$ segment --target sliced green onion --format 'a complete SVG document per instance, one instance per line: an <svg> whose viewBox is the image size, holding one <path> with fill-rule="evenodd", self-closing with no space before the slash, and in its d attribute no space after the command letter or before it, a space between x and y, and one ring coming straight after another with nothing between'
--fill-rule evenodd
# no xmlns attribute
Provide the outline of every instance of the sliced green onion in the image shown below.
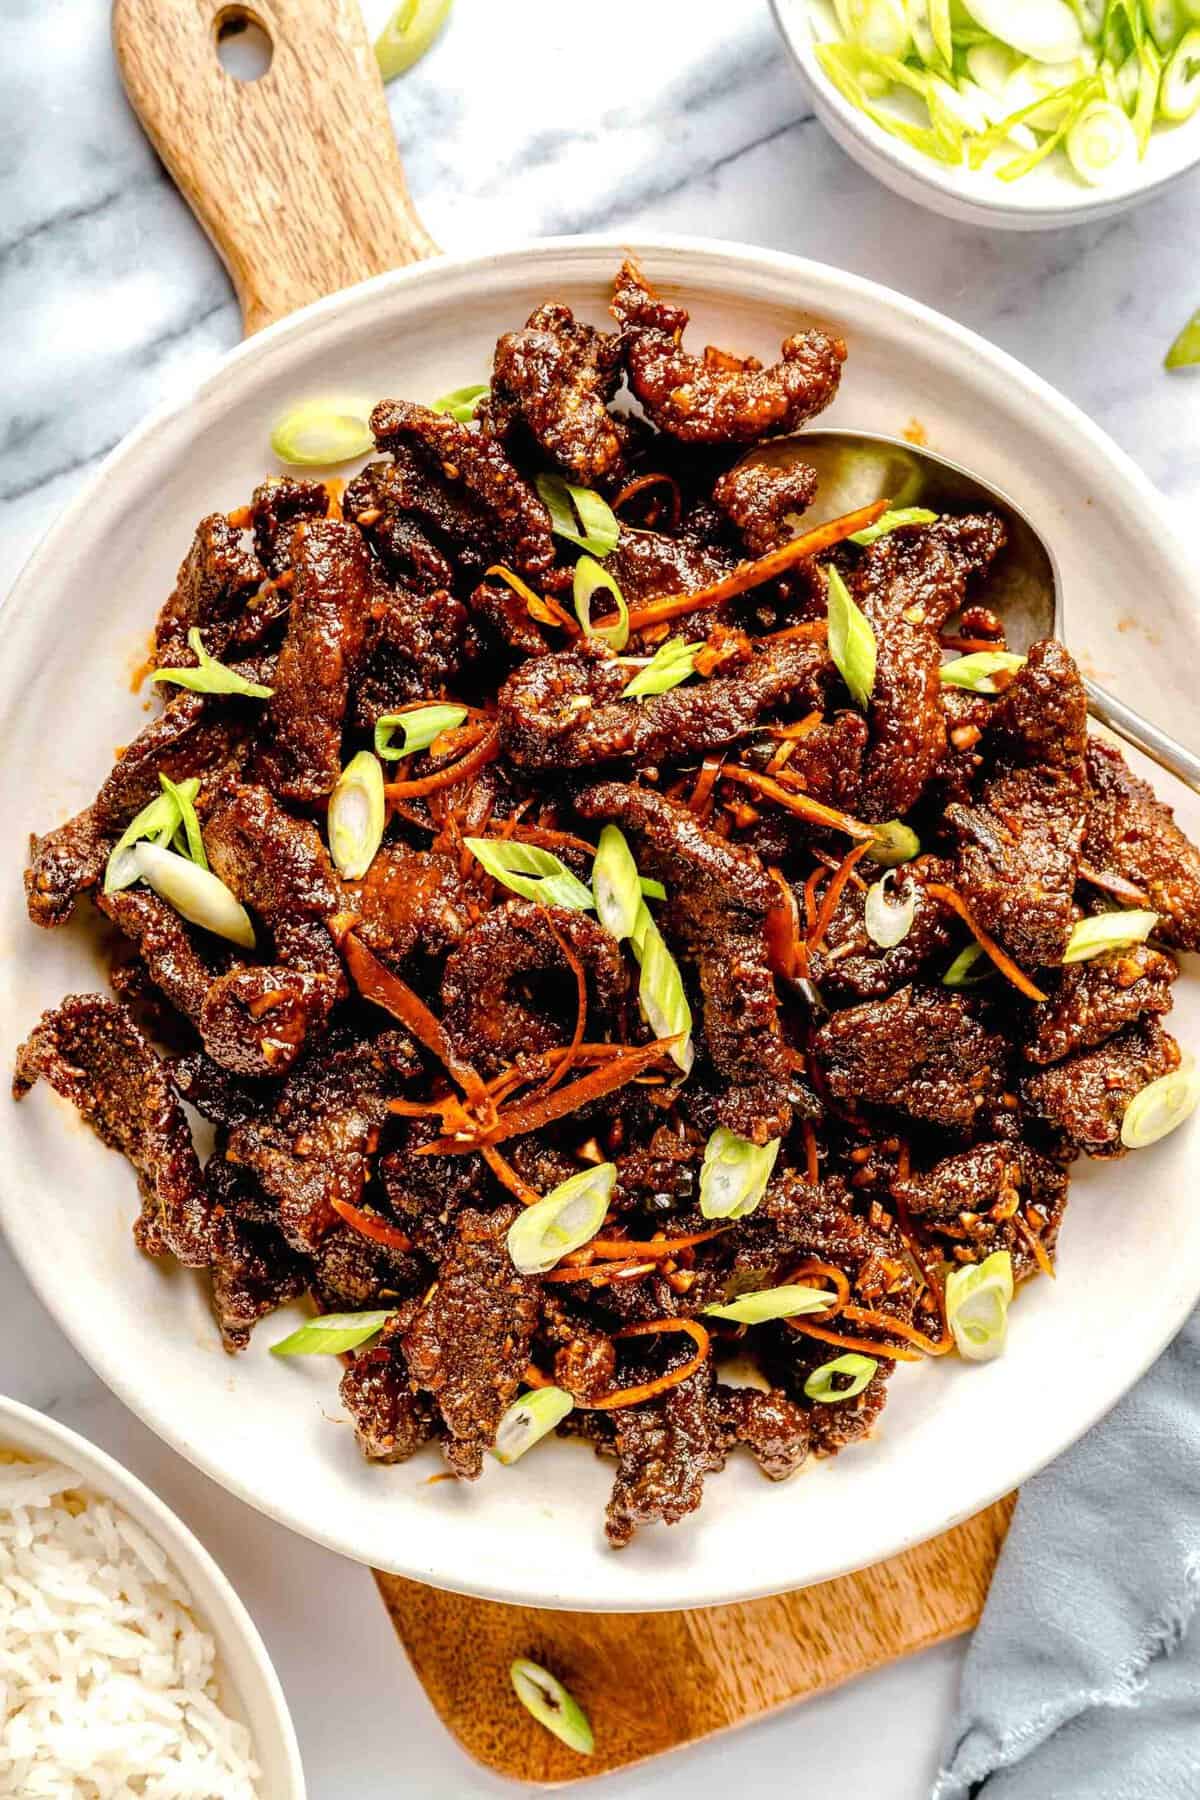
<svg viewBox="0 0 1200 1800"><path fill-rule="evenodd" d="M629 638L629 611L622 592L614 577L589 555L582 555L576 563L573 580L574 610L586 636L599 639L616 651L623 650ZM607 592L615 602L616 618L598 626L591 620L591 603L597 592Z"/></svg>
<svg viewBox="0 0 1200 1800"><path fill-rule="evenodd" d="M702 1309L707 1314L743 1324L756 1324L799 1315L827 1311L832 1297L829 1291L798 1284L787 1284L746 1294L728 1303L708 1305Z"/></svg>
<svg viewBox="0 0 1200 1800"><path fill-rule="evenodd" d="M331 466L354 460L370 452L374 447L374 440L367 421L355 411L327 402L307 402L296 406L277 421L270 438L272 449L282 462L295 466Z"/></svg>
<svg viewBox="0 0 1200 1800"><path fill-rule="evenodd" d="M705 1219L739 1219L752 1214L763 1198L780 1149L781 1140L776 1138L761 1146L743 1138L728 1128L721 1125L713 1131L707 1142L701 1171L700 1210Z"/></svg>
<svg viewBox="0 0 1200 1800"><path fill-rule="evenodd" d="M337 1355L362 1346L377 1334L393 1315L389 1310L369 1312L321 1315L307 1322L286 1338L270 1346L272 1354L279 1356L308 1355Z"/></svg>
<svg viewBox="0 0 1200 1800"><path fill-rule="evenodd" d="M666 900L666 890L664 884L656 879L642 876L639 883L641 892L645 899Z"/></svg>
<svg viewBox="0 0 1200 1800"><path fill-rule="evenodd" d="M139 879L138 871L130 854L132 847L143 839L161 839L169 843L181 825L181 811L175 795L184 796L190 803L199 793L199 779L189 778L174 786L174 795L165 789L133 818L114 847L106 866L103 891L109 893L123 890Z"/></svg>
<svg viewBox="0 0 1200 1800"><path fill-rule="evenodd" d="M997 99L1002 96L1017 67L1017 55L1007 46L994 40L970 46L966 51L965 58L967 70L971 78L990 95Z"/></svg>
<svg viewBox="0 0 1200 1800"><path fill-rule="evenodd" d="M1179 11L1176 0L1141 0L1145 22L1158 47L1165 53L1170 51L1177 40L1180 30Z"/></svg>
<svg viewBox="0 0 1200 1800"><path fill-rule="evenodd" d="M1097 914L1079 921L1073 929L1062 961L1067 964L1089 960L1109 950L1123 949L1146 941L1158 922L1158 915L1150 911L1135 909Z"/></svg>
<svg viewBox="0 0 1200 1800"><path fill-rule="evenodd" d="M1194 28L1187 31L1170 55L1163 71L1158 96L1158 108L1163 117L1174 124L1190 118L1200 104L1200 30Z"/></svg>
<svg viewBox="0 0 1200 1800"><path fill-rule="evenodd" d="M376 756L388 761L400 760L428 748L442 733L456 728L466 720L469 711L463 706L447 704L432 704L406 712L382 715L374 725L374 746ZM393 746L393 736L397 730L401 732L402 742L399 748Z"/></svg>
<svg viewBox="0 0 1200 1800"><path fill-rule="evenodd" d="M187 633L187 641L197 658L197 667L166 667L156 670L151 677L152 682L167 682L201 694L235 695L263 699L271 698L273 691L271 687L248 680L209 655L203 646L199 629L194 627Z"/></svg>
<svg viewBox="0 0 1200 1800"><path fill-rule="evenodd" d="M920 853L921 845L917 834L900 820L895 819L876 826L874 838L868 847L866 854L870 860L887 867L894 867L913 859Z"/></svg>
<svg viewBox="0 0 1200 1800"><path fill-rule="evenodd" d="M915 884L910 884L909 891L903 899L894 899L888 884L893 881L894 871L890 869L868 889L864 905L864 924L868 937L879 947L886 950L895 947L906 939L910 932L915 918L916 900Z"/></svg>
<svg viewBox="0 0 1200 1800"><path fill-rule="evenodd" d="M585 1756L594 1752L594 1736L586 1714L565 1686L540 1665L527 1659L515 1659L510 1666L510 1679L517 1698L534 1719L573 1751Z"/></svg>
<svg viewBox="0 0 1200 1800"><path fill-rule="evenodd" d="M347 880L361 880L366 874L382 842L387 813L382 765L370 751L361 751L347 764L334 788L328 805L327 826L330 855L340 874Z"/></svg>
<svg viewBox="0 0 1200 1800"><path fill-rule="evenodd" d="M873 525L851 535L849 541L860 546L869 546L883 537L903 527L934 524L940 515L920 506L886 511Z"/></svg>
<svg viewBox="0 0 1200 1800"><path fill-rule="evenodd" d="M1105 100L1097 100L1084 108L1067 132L1065 143L1068 158L1079 177L1092 185L1103 185L1125 174L1132 169L1139 159L1138 143L1134 126L1122 107Z"/></svg>
<svg viewBox="0 0 1200 1800"><path fill-rule="evenodd" d="M685 642L679 639L670 639L660 646L648 663L641 667L622 692L621 699L627 699L660 695L687 680L694 672L695 656L702 646L699 642Z"/></svg>
<svg viewBox="0 0 1200 1800"><path fill-rule="evenodd" d="M983 694L994 695L1000 691L993 679L998 672L1015 672L1025 664L1024 656L1005 651L988 651L969 654L942 664L938 675L943 685L952 686Z"/></svg>
<svg viewBox="0 0 1200 1800"><path fill-rule="evenodd" d="M225 884L210 871L164 847L143 841L134 845L130 853L139 877L188 921L249 950L255 947L255 934L249 915Z"/></svg>
<svg viewBox="0 0 1200 1800"><path fill-rule="evenodd" d="M973 985L990 977L993 966L978 942L972 941L956 957L942 978L942 985L952 988ZM982 961L987 965L983 970L976 973L976 966Z"/></svg>
<svg viewBox="0 0 1200 1800"><path fill-rule="evenodd" d="M854 1352L845 1354L821 1365L810 1373L804 1384L804 1392L807 1398L819 1404L830 1404L853 1398L866 1389L878 1367L877 1359Z"/></svg>
<svg viewBox="0 0 1200 1800"><path fill-rule="evenodd" d="M632 935L642 903L642 889L636 864L623 833L614 824L606 824L602 830L592 872L592 888L597 914L602 924L619 942Z"/></svg>
<svg viewBox="0 0 1200 1800"><path fill-rule="evenodd" d="M1174 1130L1190 1116L1200 1100L1200 1073L1190 1059L1187 1063L1151 1082L1137 1093L1129 1103L1122 1118L1121 1141L1126 1148L1134 1150L1148 1147Z"/></svg>
<svg viewBox="0 0 1200 1800"><path fill-rule="evenodd" d="M1172 344L1164 360L1164 367L1169 370L1200 365L1200 309L1196 310Z"/></svg>
<svg viewBox="0 0 1200 1800"><path fill-rule="evenodd" d="M544 473L536 477L536 489L551 516L551 526L554 533L569 540L594 557L605 557L616 546L620 533L619 521L603 498L592 490L569 483L560 474Z"/></svg>
<svg viewBox="0 0 1200 1800"><path fill-rule="evenodd" d="M827 570L828 608L828 645L830 654L854 701L863 709L868 705L874 686L877 654L875 637L870 625L850 594L837 568L831 567Z"/></svg>
<svg viewBox="0 0 1200 1800"><path fill-rule="evenodd" d="M1005 1347L1009 1304L1012 1300L1014 1287L1011 1255L1007 1250L993 1252L981 1263L953 1269L946 1277L945 1296L947 1318L960 1355L971 1361L987 1361L999 1356Z"/></svg>
<svg viewBox="0 0 1200 1800"><path fill-rule="evenodd" d="M964 8L976 22L1000 42L1039 62L1050 63L1066 62L1079 55L1084 47L1079 18L1065 0L963 0Z"/></svg>
<svg viewBox="0 0 1200 1800"><path fill-rule="evenodd" d="M172 799L179 813L180 825L176 830L182 830L187 847L187 853L193 862L203 869L207 869L209 865L203 843L202 833L194 803L194 797L160 771L159 778L163 793Z"/></svg>
<svg viewBox="0 0 1200 1800"><path fill-rule="evenodd" d="M952 37L950 11L950 0L927 0L927 9L930 33L937 54L947 66L952 65L954 53Z"/></svg>
<svg viewBox="0 0 1200 1800"><path fill-rule="evenodd" d="M897 57L903 56L909 44L911 34L904 0L834 0L834 9L843 32L857 43L882 54Z"/></svg>
<svg viewBox="0 0 1200 1800"><path fill-rule="evenodd" d="M406 71L425 55L439 36L450 11L451 0L402 0L375 42L375 55L384 81L388 82Z"/></svg>
<svg viewBox="0 0 1200 1800"><path fill-rule="evenodd" d="M441 396L433 402L432 411L450 416L460 423L468 423L475 417L481 402L491 392L487 384L475 384L462 387Z"/></svg>
<svg viewBox="0 0 1200 1800"><path fill-rule="evenodd" d="M644 902L638 912L632 935L633 948L640 964L639 1005L641 1011L657 1038L675 1038L668 1054L685 1075L690 1072L694 1059L692 1039L692 1015L679 967Z"/></svg>
<svg viewBox="0 0 1200 1800"><path fill-rule="evenodd" d="M617 1175L616 1164L603 1163L585 1168L563 1182L542 1199L524 1210L510 1228L506 1240L511 1261L522 1274L542 1274L553 1268L564 1255L580 1248L598 1233L604 1221Z"/></svg>
<svg viewBox="0 0 1200 1800"><path fill-rule="evenodd" d="M468 837L462 840L490 875L517 894L545 906L560 906L572 910L587 911L594 905L592 893L557 856L536 846L513 840Z"/></svg>
<svg viewBox="0 0 1200 1800"><path fill-rule="evenodd" d="M497 1427L493 1450L498 1461L505 1466L511 1465L558 1425L573 1409L573 1397L562 1388L551 1386L529 1392L516 1398L504 1412Z"/></svg>

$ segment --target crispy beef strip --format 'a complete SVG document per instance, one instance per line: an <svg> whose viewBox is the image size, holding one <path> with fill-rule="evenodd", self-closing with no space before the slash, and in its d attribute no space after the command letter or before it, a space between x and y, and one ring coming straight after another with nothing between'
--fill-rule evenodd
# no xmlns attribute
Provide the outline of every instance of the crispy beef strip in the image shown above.
<svg viewBox="0 0 1200 1800"><path fill-rule="evenodd" d="M1021 1085L1022 1096L1035 1115L1053 1130L1060 1132L1071 1149L1100 1159L1125 1154L1120 1135L1122 1119L1131 1099L1153 1080L1179 1066L1180 1047L1152 1016L1127 1027L1093 1049L1082 1051L1025 1078Z"/></svg>
<svg viewBox="0 0 1200 1800"><path fill-rule="evenodd" d="M210 1158L203 1175L213 1215L211 1283L211 1303L225 1349L233 1354L247 1347L255 1323L304 1292L308 1284L307 1263L290 1249L277 1229L264 1217L262 1201L249 1174L218 1155Z"/></svg>
<svg viewBox="0 0 1200 1800"><path fill-rule="evenodd" d="M441 1433L442 1424L432 1396L420 1390L410 1376L401 1340L415 1310L411 1303L400 1308L384 1329L379 1342L355 1354L341 1381L340 1396L352 1418L359 1447L368 1460L390 1464L406 1461Z"/></svg>
<svg viewBox="0 0 1200 1800"><path fill-rule="evenodd" d="M621 326L630 385L653 423L671 436L692 444L753 443L763 438L793 431L825 409L836 395L846 351L844 341L816 328L785 338L780 361L766 369L756 358L738 358L708 346L701 358L683 350L681 340L689 315L685 309L660 300L631 262L625 262L615 282L611 310Z"/></svg>
<svg viewBox="0 0 1200 1800"><path fill-rule="evenodd" d="M265 922L273 934L277 958L289 967L342 978L340 960L323 921L349 906L346 889L334 871L317 827L288 813L264 786L251 785L236 787L205 822L204 837L211 868L245 906Z"/></svg>
<svg viewBox="0 0 1200 1800"><path fill-rule="evenodd" d="M57 1008L47 1011L18 1052L13 1083L13 1096L20 1100L41 1077L73 1104L104 1143L124 1154L136 1172L143 1207L133 1232L139 1248L154 1257L168 1251L187 1266L206 1267L213 1251L211 1210L187 1123L163 1064L121 1004L100 994L69 995Z"/></svg>
<svg viewBox="0 0 1200 1800"><path fill-rule="evenodd" d="M481 1474L483 1451L492 1445L501 1414L515 1396L528 1361L539 1313L539 1281L517 1273L507 1252L506 1235L521 1209L505 1204L489 1214L469 1208L460 1213L436 1284L403 1336L403 1349L414 1380L433 1395L449 1433L445 1443L446 1457L457 1474L471 1480Z"/></svg>
<svg viewBox="0 0 1200 1800"><path fill-rule="evenodd" d="M845 1104L878 1107L951 1130L968 1131L999 1087L1005 1059L1005 1040L981 1026L962 997L910 984L883 1000L866 1002L835 1014L815 1035L814 1049L831 1093Z"/></svg>
<svg viewBox="0 0 1200 1800"><path fill-rule="evenodd" d="M43 928L54 928L70 919L79 896L99 885L109 856L118 834L104 829L94 804L42 836L32 834L29 841L29 863L24 872L27 911L32 923Z"/></svg>
<svg viewBox="0 0 1200 1800"><path fill-rule="evenodd" d="M777 1388L764 1392L749 1388L736 1389L718 1384L714 1396L718 1427L728 1449L742 1444L749 1449L764 1474L772 1481L782 1481L794 1474L807 1461L812 1437L810 1414Z"/></svg>
<svg viewBox="0 0 1200 1800"><path fill-rule="evenodd" d="M466 605L443 587L426 595L402 585L382 588L373 605L361 665L355 679L349 721L358 730L371 731L380 716L400 709L409 702L440 692L459 678L466 662L474 656L478 647Z"/></svg>
<svg viewBox="0 0 1200 1800"><path fill-rule="evenodd" d="M1167 942L1183 950L1200 950L1200 851L1177 826L1171 807L1158 800L1151 788L1128 768L1119 750L1095 738L1087 746L1087 776L1089 787L1084 856L1096 870L1123 876L1146 891L1149 906L1160 914L1159 932Z"/></svg>
<svg viewBox="0 0 1200 1800"><path fill-rule="evenodd" d="M191 665L194 661L187 642L188 630L199 627L206 651L220 659L234 635L237 617L265 576L261 563L242 546L242 532L229 524L224 514L214 513L201 520L177 576L175 587L159 614L155 636L155 662L158 667Z"/></svg>
<svg viewBox="0 0 1200 1800"><path fill-rule="evenodd" d="M985 1143L941 1159L927 1172L896 1183L892 1192L905 1202L914 1225L934 1240L944 1259L958 1264L978 1263L997 1250L1007 1250L1011 1254L1014 1276L1019 1281L1036 1274L1039 1266L1024 1232L1014 1222L1018 1211L1034 1210L1043 1223L1036 1230L1047 1253L1054 1249L1067 1200L1068 1178L1065 1168L1024 1144Z"/></svg>
<svg viewBox="0 0 1200 1800"><path fill-rule="evenodd" d="M1064 968L1047 1002L1035 1008L1031 1035L1024 1048L1025 1059L1037 1064L1053 1063L1078 1050L1094 1046L1145 1014L1163 1015L1172 1008L1171 986L1180 972L1174 958L1141 943Z"/></svg>
<svg viewBox="0 0 1200 1800"><path fill-rule="evenodd" d="M302 520L324 519L329 512L330 492L322 482L288 476L270 477L255 489L251 505L251 522L256 552L260 562L270 577L277 578L292 566L294 527ZM287 589L282 591L286 608Z"/></svg>
<svg viewBox="0 0 1200 1800"><path fill-rule="evenodd" d="M355 932L376 955L398 964L415 953L437 955L460 943L470 920L469 898L455 860L444 852L414 850L398 842L382 845L361 883L348 884L348 905L361 915Z"/></svg>
<svg viewBox="0 0 1200 1800"><path fill-rule="evenodd" d="M299 970L280 965L256 965L232 969L212 982L204 997L198 1021L205 1049L214 1060L236 1074L249 1077L280 1076L292 1067L311 1040L323 1032L344 987L338 974Z"/></svg>
<svg viewBox="0 0 1200 1800"><path fill-rule="evenodd" d="M796 458L776 463L766 459L741 461L719 478L713 489L713 500L738 533L749 557L762 557L794 536L801 515L809 507L817 491L817 472Z"/></svg>
<svg viewBox="0 0 1200 1800"><path fill-rule="evenodd" d="M914 901L913 924L901 942L887 949L877 946L866 933L864 893L847 884L825 934L825 947L810 950L810 973L825 1000L833 1006L882 999L927 971L932 975L939 959L947 956L952 938L951 925L941 905L926 894L927 883L945 881L945 869L936 859L924 857L899 869L889 886L892 899L898 904Z"/></svg>
<svg viewBox="0 0 1200 1800"><path fill-rule="evenodd" d="M121 753L94 802L95 817L100 828L117 836L138 812L161 793L160 773L178 783L192 776L201 780L198 808L208 807L239 764L253 723L253 716L243 702L241 709L227 701L183 691L173 695L163 712L148 724ZM187 662L195 661L187 652Z"/></svg>
<svg viewBox="0 0 1200 1800"><path fill-rule="evenodd" d="M615 1549L627 1545L639 1527L658 1521L674 1525L701 1504L705 1475L724 1466L726 1445L712 1405L712 1370L706 1366L652 1402L616 1410L613 1419L618 1467L606 1513L606 1535Z"/></svg>
<svg viewBox="0 0 1200 1800"><path fill-rule="evenodd" d="M619 475L629 432L624 421L607 410L623 378L621 335L603 333L575 318L569 306L552 302L535 309L521 330L503 334L496 343L490 392L477 413L484 431L518 456L534 451L578 485L591 487Z"/></svg>

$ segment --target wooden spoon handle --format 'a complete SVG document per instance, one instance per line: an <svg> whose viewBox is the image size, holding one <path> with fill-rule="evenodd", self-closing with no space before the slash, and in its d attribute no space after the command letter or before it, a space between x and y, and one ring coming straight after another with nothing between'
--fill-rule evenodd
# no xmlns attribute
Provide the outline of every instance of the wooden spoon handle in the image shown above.
<svg viewBox="0 0 1200 1800"><path fill-rule="evenodd" d="M379 75L357 0L254 0L253 7L233 7L220 0L113 0L113 43L127 94L155 148L221 256L234 282L247 335L310 302L383 271L438 254L411 205ZM217 59L218 32L224 21L241 17L259 26L272 41L270 69L257 80L237 80Z"/></svg>

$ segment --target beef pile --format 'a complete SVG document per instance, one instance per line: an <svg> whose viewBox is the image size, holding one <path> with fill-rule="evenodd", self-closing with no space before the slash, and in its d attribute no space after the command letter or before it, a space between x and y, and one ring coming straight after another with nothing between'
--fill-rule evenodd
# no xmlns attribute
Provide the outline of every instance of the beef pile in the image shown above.
<svg viewBox="0 0 1200 1800"><path fill-rule="evenodd" d="M896 1362L945 1338L941 1271L1007 1249L1019 1282L1051 1261L1075 1155L1117 1156L1126 1104L1180 1058L1163 1024L1180 949L1200 946L1200 855L1114 749L1087 737L1084 691L1067 650L1044 641L998 694L967 693L939 681L947 637L1003 646L985 595L1004 529L993 516L949 517L827 550L874 632L878 669L868 706L856 708L826 647L826 576L813 559L745 569L789 543L816 486L810 470L751 453L817 414L836 394L845 346L816 328L789 337L775 365L682 344L687 317L626 265L615 283L610 334L549 303L498 342L489 393L473 424L404 400L380 403L371 420L380 454L348 486L271 478L241 512L203 519L156 625L157 665L191 665L193 627L210 655L272 690L268 700L176 690L120 757L88 810L33 842L26 882L32 921L58 928L86 898L113 927L112 995L74 995L44 1017L19 1053L17 1095L44 1076L135 1169L142 1199L137 1246L206 1271L225 1347L241 1351L260 1318L305 1293L326 1312L388 1311L383 1335L349 1360L341 1390L367 1457L398 1462L437 1439L456 1475L477 1477L501 1416L525 1383L552 1379L576 1401L565 1424L617 1463L607 1533L619 1546L647 1521L678 1521L739 1444L776 1480L868 1433ZM696 1060L684 1078L640 1016L635 962L592 913L513 897L463 845L468 835L547 848L586 884L600 828L614 822L667 898L649 903L691 998ZM194 778L208 864L252 915L259 947L248 954L192 925L147 886L104 893L105 864L124 827L159 791L159 776ZM647 657L673 636L702 646L692 679L658 696L623 698L632 669L569 612L575 545L555 531L534 479L548 470L606 497L622 525L605 565L634 614L626 657ZM383 843L362 880L344 880L326 848L325 809L342 769L384 714L447 699L469 708L466 722L397 764ZM631 1253L526 1276L511 1263L505 1238L523 1203L602 1159L618 1169L603 1237ZM698 1208L704 1146L720 1126L780 1152L757 1210L715 1232ZM853 1325L776 1321L744 1331L702 1309L801 1271L842 1291ZM864 894L881 872L844 825L906 821L922 846L892 877L894 902L913 902L912 928L886 950L867 933ZM1117 898L1158 912L1156 941L1062 967L1073 925ZM983 960L968 987L942 981L969 937L949 893L1047 997L1035 1003ZM853 1398L812 1400L805 1383L842 1345L874 1352L876 1372ZM622 1084L563 1103L611 1046L643 1047ZM722 1381L726 1350L753 1347L758 1386ZM201 1166L182 1102L216 1127L216 1149Z"/></svg>

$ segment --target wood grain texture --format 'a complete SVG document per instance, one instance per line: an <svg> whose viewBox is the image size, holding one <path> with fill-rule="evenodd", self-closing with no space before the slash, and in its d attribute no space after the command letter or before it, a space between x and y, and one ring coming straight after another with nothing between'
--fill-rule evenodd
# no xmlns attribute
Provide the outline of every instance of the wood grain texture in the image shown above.
<svg viewBox="0 0 1200 1800"><path fill-rule="evenodd" d="M590 1778L724 1731L971 1628L979 1617L1016 1496L1012 1495L947 1533L872 1569L784 1596L714 1609L640 1615L555 1612L499 1605L438 1591L397 1577L376 1573L377 1582L408 1655L441 1719L472 1757L499 1774L524 1782L555 1783ZM530 1656L560 1676L588 1711L596 1736L596 1755L582 1760L534 1725L512 1695L507 1667L516 1656Z"/></svg>
<svg viewBox="0 0 1200 1800"><path fill-rule="evenodd" d="M255 0L253 6L229 6L221 0L113 0L113 40L126 92L156 150L220 254L235 284L247 335L308 303L383 271L434 255L437 250L410 203L377 66L357 0ZM215 53L219 23L231 15L248 17L265 31L274 45L270 69L259 80L242 82L226 72Z"/></svg>

